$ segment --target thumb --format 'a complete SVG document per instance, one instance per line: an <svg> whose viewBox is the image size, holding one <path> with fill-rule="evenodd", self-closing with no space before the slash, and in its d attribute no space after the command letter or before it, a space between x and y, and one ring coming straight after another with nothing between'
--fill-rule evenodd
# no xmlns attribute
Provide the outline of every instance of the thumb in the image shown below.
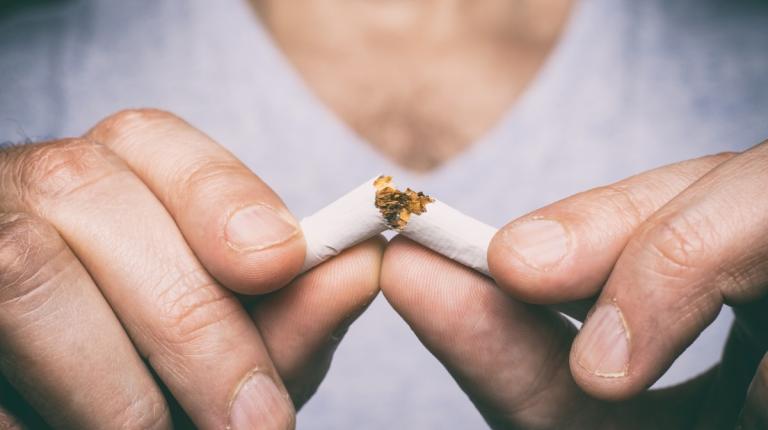
<svg viewBox="0 0 768 430"><path fill-rule="evenodd" d="M152 191L170 213L197 257L211 274L224 285L235 291L248 294L268 292L284 285L297 274L303 262L305 244L297 223L278 196L263 182L230 153L209 137L174 115L166 112L146 109L121 112L102 121L88 133L87 137L107 146L120 156Z"/></svg>

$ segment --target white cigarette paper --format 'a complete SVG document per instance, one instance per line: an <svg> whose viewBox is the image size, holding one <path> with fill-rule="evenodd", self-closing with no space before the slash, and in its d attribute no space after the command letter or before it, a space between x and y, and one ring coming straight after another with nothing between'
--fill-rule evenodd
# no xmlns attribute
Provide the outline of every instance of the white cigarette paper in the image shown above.
<svg viewBox="0 0 768 430"><path fill-rule="evenodd" d="M400 191L391 182L391 177L379 176L366 182L333 203L300 222L308 246L302 273L340 252L388 229L392 229L433 250L464 265L488 275L487 250L496 229L462 213L455 209L422 193L410 190Z"/></svg>
<svg viewBox="0 0 768 430"><path fill-rule="evenodd" d="M411 217L401 233L407 237L438 253L486 275L490 275L487 258L487 251L491 240L497 229L464 214L440 201L435 201L427 205L427 212Z"/></svg>
<svg viewBox="0 0 768 430"><path fill-rule="evenodd" d="M376 178L372 178L334 202L312 215L301 220L300 224L306 241L306 254L302 272L306 271L346 249L385 231L389 228L385 222L379 210L375 205L375 196L376 190L373 184Z"/></svg>

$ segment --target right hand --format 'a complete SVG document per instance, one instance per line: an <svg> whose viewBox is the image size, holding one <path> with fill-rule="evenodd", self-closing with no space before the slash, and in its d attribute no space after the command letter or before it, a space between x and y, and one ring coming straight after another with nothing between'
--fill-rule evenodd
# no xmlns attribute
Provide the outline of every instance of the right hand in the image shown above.
<svg viewBox="0 0 768 430"><path fill-rule="evenodd" d="M382 292L430 351L442 362L493 428L580 429L732 429L739 418L744 429L765 429L768 394L768 328L765 259L766 200L764 190L768 182L765 158L768 147L764 144L740 154L720 154L690 160L644 172L614 184L574 195L525 215L502 228L491 243L487 254L493 280L400 236L391 241L385 254L381 280ZM646 391L673 361L716 316L725 301L732 305L736 316L719 364L701 375L673 387ZM592 314L577 336L577 328L559 314L559 310L583 321L589 310ZM605 331L594 340L585 337L601 323ZM612 313L601 318L594 307L609 305Z"/></svg>
<svg viewBox="0 0 768 430"><path fill-rule="evenodd" d="M376 295L382 245L380 238L363 243L293 281L304 260L304 240L297 223L276 194L231 154L179 118L161 111L139 110L118 113L97 124L85 137L0 149L0 368L9 396L0 396L0 427L35 426L39 418L55 428L168 428L181 423L171 416L177 401L190 421L200 428L292 428L295 409L310 397L327 370L334 349L346 327ZM234 293L265 294L246 307ZM25 413L29 404L36 413Z"/></svg>

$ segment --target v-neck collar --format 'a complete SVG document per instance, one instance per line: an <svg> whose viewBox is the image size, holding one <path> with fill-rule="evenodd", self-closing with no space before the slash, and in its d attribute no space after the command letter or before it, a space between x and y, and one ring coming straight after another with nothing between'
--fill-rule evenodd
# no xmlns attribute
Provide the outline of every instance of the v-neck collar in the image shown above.
<svg viewBox="0 0 768 430"><path fill-rule="evenodd" d="M279 94L264 88L272 99L272 106L280 105L280 98L289 97L299 98L310 114L300 120L314 122L310 129L321 129L324 137L333 137L322 142L326 153L346 153L348 158L359 160L369 166L380 170L370 172L370 176L382 172L401 178L398 182L428 189L435 189L437 185L450 186L467 180L467 174L483 171L483 166L497 161L498 155L504 152L504 146L517 143L509 141L510 135L519 135L514 131L536 116L543 106L557 102L557 89L562 87L560 82L571 68L570 63L575 60L574 52L588 26L585 17L589 5L594 0L576 0L559 40L537 74L520 96L483 135L458 154L430 171L421 173L408 170L396 163L365 140L323 102L309 86L288 59L255 13L253 20L257 27L257 42L259 53L272 63L269 68L271 73L261 84L282 89ZM279 85L269 85L273 80L280 80ZM296 151L305 151L301 147L292 149Z"/></svg>

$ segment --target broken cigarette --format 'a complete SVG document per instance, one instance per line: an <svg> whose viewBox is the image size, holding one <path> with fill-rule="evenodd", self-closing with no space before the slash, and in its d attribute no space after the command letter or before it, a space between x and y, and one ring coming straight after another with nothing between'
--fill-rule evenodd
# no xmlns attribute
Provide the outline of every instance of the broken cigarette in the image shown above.
<svg viewBox="0 0 768 430"><path fill-rule="evenodd" d="M487 256L488 245L496 232L495 228L481 222L421 192L414 191L408 188L404 191L397 189L390 176L378 176L364 183L328 206L301 221L301 226L306 240L307 250L302 272L308 270L345 249L383 232L390 228L435 251L464 265L489 275Z"/></svg>

